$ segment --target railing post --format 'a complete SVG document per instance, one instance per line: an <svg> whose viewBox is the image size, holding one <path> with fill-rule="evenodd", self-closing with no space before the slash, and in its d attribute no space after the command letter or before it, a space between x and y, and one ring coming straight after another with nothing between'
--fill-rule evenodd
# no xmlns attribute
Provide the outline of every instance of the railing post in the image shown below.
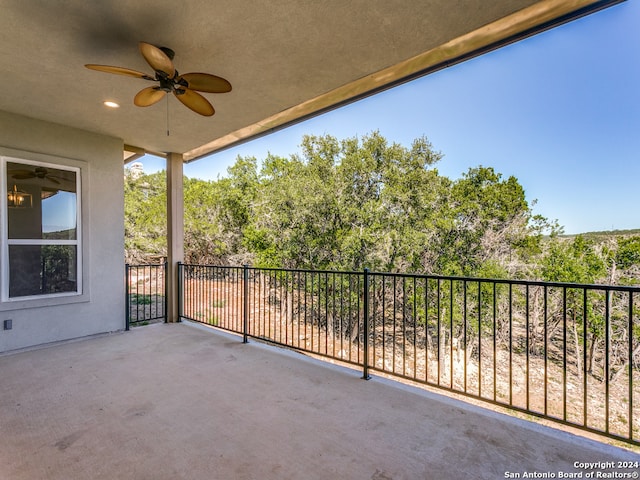
<svg viewBox="0 0 640 480"><path fill-rule="evenodd" d="M180 322L183 316L184 308L184 265L182 262L178 262L177 267L177 299L178 309L176 322ZM167 306L165 301L165 323L168 323ZM165 262L165 275L167 270L168 262ZM168 293L167 285L165 281L165 289Z"/></svg>
<svg viewBox="0 0 640 480"><path fill-rule="evenodd" d="M367 380L371 379L368 371L369 369L369 307L369 272L368 268L364 268L364 278L363 315L364 342L363 347L364 352L363 369L363 374L362 379Z"/></svg>
<svg viewBox="0 0 640 480"><path fill-rule="evenodd" d="M125 315L125 331L130 331L130 264L126 263L125 266L125 310L126 308Z"/></svg>
<svg viewBox="0 0 640 480"><path fill-rule="evenodd" d="M243 343L248 343L248 332L249 310L249 293L248 289L249 279L249 265L245 264L243 267Z"/></svg>

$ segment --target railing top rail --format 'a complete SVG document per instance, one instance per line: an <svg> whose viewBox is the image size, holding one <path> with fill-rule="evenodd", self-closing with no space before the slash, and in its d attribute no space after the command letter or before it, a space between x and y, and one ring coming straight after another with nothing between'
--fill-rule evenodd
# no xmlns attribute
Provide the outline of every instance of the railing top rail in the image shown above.
<svg viewBox="0 0 640 480"><path fill-rule="evenodd" d="M501 279L477 277L449 276L421 274L388 273L382 272L369 272L369 276L381 276L412 277L423 278L435 280L454 281L506 284L527 286L535 286L559 288L571 288L591 290L602 290L634 292L640 292L640 286L607 285L603 284L585 284L566 282L553 282L538 280L510 279Z"/></svg>
<svg viewBox="0 0 640 480"><path fill-rule="evenodd" d="M376 277L374 276L409 278L417 278L431 280L462 282L473 282L503 284L508 285L533 286L556 288L633 292L640 292L640 286L609 285L601 284L586 284L566 282L553 282L538 280L510 279L501 279L478 277L450 276L429 274L380 272L368 271L369 276ZM268 267L256 267L248 266L247 269L255 271L277 271L295 273L331 274L350 275L364 275L364 271L349 271L327 270L282 268ZM209 264L180 264L189 267L221 268L236 269L242 269L246 267L242 266L218 265Z"/></svg>
<svg viewBox="0 0 640 480"><path fill-rule="evenodd" d="M279 268L275 267L258 267L248 266L247 269L255 271L278 271L298 273L317 273L328 274L363 275L363 271L346 271L330 270L308 269ZM180 264L189 267L199 267L222 268L244 269L244 266L215 265L211 264Z"/></svg>
<svg viewBox="0 0 640 480"><path fill-rule="evenodd" d="M136 264L132 264L126 263L125 265L130 268L150 267L162 267L166 265L166 261L165 263L154 263Z"/></svg>

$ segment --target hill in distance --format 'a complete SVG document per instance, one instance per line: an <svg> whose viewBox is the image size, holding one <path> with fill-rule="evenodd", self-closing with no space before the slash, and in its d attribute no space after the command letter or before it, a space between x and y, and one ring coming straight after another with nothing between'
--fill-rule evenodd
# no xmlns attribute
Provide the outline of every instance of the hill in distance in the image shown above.
<svg viewBox="0 0 640 480"><path fill-rule="evenodd" d="M638 229L617 230L601 231L586 232L579 234L563 234L558 237L565 238L573 238L579 235L586 237L599 237L622 236L627 236L640 235L640 228Z"/></svg>

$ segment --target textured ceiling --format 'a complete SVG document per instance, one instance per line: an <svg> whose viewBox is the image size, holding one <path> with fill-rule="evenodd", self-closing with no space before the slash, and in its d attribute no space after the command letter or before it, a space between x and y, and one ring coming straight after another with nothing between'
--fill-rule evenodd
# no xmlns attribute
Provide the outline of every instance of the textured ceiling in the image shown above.
<svg viewBox="0 0 640 480"><path fill-rule="evenodd" d="M239 0L100 0L0 0L0 82L4 87L0 99L0 109L120 138L126 143L153 152L176 152L190 160L278 127L429 70L434 65L454 59L571 15L614 2L586 0L312 0L243 1ZM141 79L87 70L83 65L90 63L120 66L152 73L137 49L139 40L175 50L174 62L180 73L196 71L216 74L230 80L234 90L225 94L204 94L217 110L213 117L198 116L173 98L142 109L131 102L137 92L151 84ZM111 111L101 104L105 100L116 100L122 106Z"/></svg>

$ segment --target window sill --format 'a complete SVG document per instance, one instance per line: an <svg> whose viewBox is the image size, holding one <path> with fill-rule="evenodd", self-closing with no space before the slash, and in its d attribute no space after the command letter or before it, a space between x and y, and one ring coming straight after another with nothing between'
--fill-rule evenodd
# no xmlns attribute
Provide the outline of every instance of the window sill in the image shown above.
<svg viewBox="0 0 640 480"><path fill-rule="evenodd" d="M72 304L84 303L88 303L90 300L88 292L83 294L49 296L41 298L36 298L32 297L22 300L18 299L9 301L0 302L0 312L4 312L37 308L53 307Z"/></svg>

